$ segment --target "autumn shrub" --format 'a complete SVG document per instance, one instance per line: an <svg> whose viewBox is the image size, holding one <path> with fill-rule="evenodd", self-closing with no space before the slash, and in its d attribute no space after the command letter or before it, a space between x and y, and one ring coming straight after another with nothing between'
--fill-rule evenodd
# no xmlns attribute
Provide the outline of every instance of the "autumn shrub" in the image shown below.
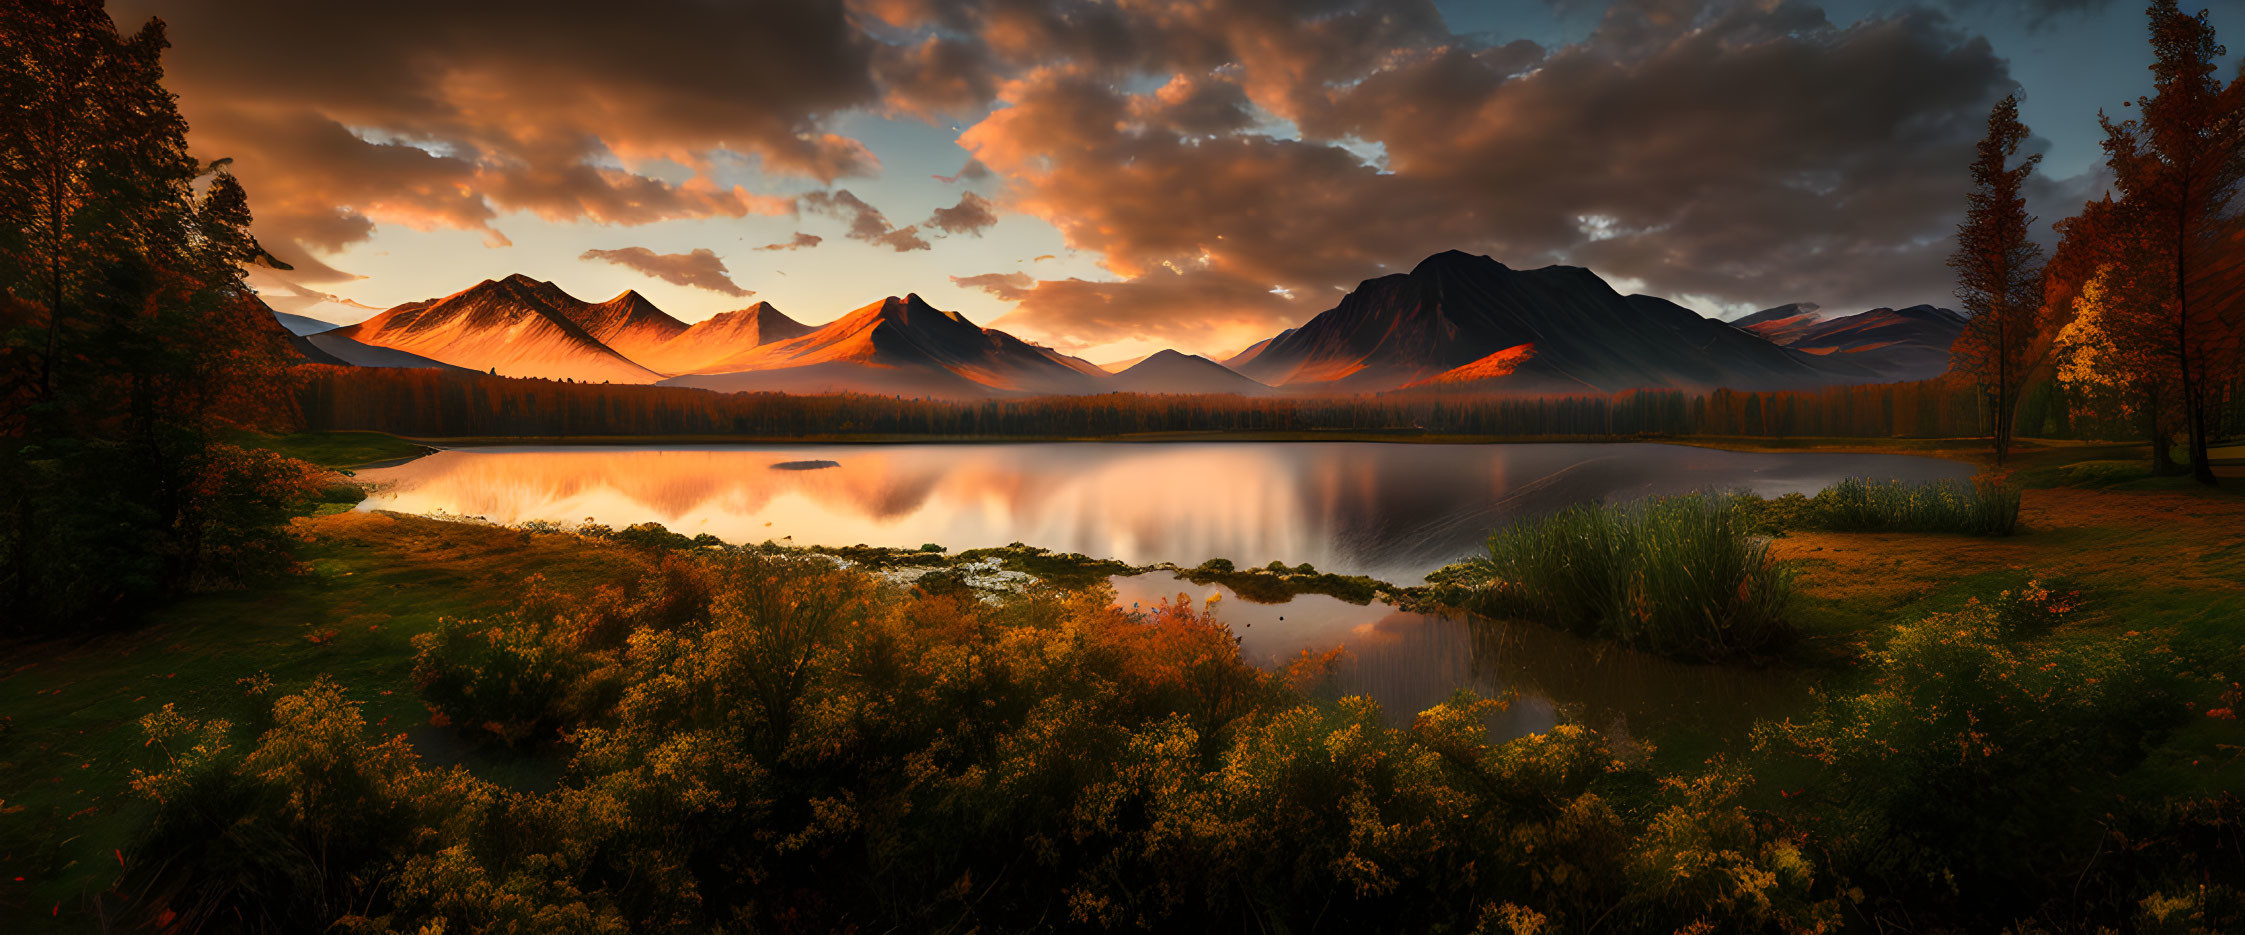
<svg viewBox="0 0 2245 935"><path fill-rule="evenodd" d="M1825 698L1804 720L1757 726L1754 741L1778 769L1805 777L1798 793L1847 875L1875 897L1923 911L2015 909L2056 855L2093 849L2098 817L2113 804L2115 777L2132 766L2180 715L2171 651L2144 637L2096 638L2059 633L2026 640L2057 610L2033 593L2013 594L1897 627L1885 647L1870 657L1870 683L1860 691Z"/></svg>
<svg viewBox="0 0 2245 935"><path fill-rule="evenodd" d="M1793 595L1791 570L1769 555L1767 542L1753 535L1728 496L1690 494L1616 506L1582 505L1547 516L1523 520L1494 534L1476 565L1483 581L1468 600L1470 606L1495 616L1534 619L1578 632L1611 638L1652 652L1689 659L1725 659L1769 650L1791 639L1795 631L1786 618Z"/></svg>
<svg viewBox="0 0 2245 935"><path fill-rule="evenodd" d="M1643 930L1821 932L1839 929L1841 907L1821 878L1827 876L1800 832L1772 816L1745 805L1754 777L1737 763L1717 759L1703 772L1660 779L1660 806L1633 840L1628 866L1630 893L1616 908L1617 921Z"/></svg>
<svg viewBox="0 0 2245 935"><path fill-rule="evenodd" d="M491 792L461 771L424 770L403 736L371 737L359 708L336 683L322 679L302 692L270 702L270 728L247 737L228 720L193 720L169 705L141 720L150 749L162 757L154 769L135 771L132 789L153 806L154 816L127 860L130 871L121 888L153 926L178 932L212 928L264 932L321 931L377 902L389 872L455 810Z"/></svg>
<svg viewBox="0 0 2245 935"><path fill-rule="evenodd" d="M1277 708L1250 718L1211 769L1197 768L1182 724L1140 735L1129 769L1120 774L1117 807L1137 803L1151 814L1127 852L1162 881L1154 891L1191 895L1177 913L1202 928L1291 931L1331 926L1339 930L1416 929L1441 920L1440 906L1523 905L1566 924L1586 927L1620 890L1627 825L1593 786L1622 767L1595 733L1571 727L1491 745L1482 719L1489 703L1467 694L1421 714L1409 730L1387 727L1378 705L1362 698ZM1077 918L1098 923L1143 913L1145 895L1087 885L1072 900Z"/></svg>
<svg viewBox="0 0 2245 935"><path fill-rule="evenodd" d="M443 618L432 631L414 637L414 680L437 722L514 744L544 740L603 714L622 691L620 651L629 634L643 629L666 630L707 614L712 594L709 574L691 559L662 553L645 576L633 581L599 586L586 595L565 594L534 578L516 607L498 616L473 619Z"/></svg>
<svg viewBox="0 0 2245 935"><path fill-rule="evenodd" d="M666 550L686 549L697 546L697 540L669 530L660 523L650 521L635 524L608 534L613 540L636 548Z"/></svg>

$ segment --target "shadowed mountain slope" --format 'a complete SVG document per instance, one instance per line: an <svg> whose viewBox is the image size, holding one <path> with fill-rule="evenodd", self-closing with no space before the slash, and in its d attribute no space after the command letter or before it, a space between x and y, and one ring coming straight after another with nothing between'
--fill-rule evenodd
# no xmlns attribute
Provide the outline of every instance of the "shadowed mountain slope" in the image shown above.
<svg viewBox="0 0 2245 935"><path fill-rule="evenodd" d="M1052 350L1025 343L1003 332L982 329L956 313L935 309L915 294L872 303L800 337L769 343L664 383L723 390L776 389L791 392L851 391L883 394L956 397L1059 394L1097 392L1101 381Z"/></svg>
<svg viewBox="0 0 2245 935"><path fill-rule="evenodd" d="M1143 359L1114 375L1107 385L1111 391L1156 394L1220 394L1267 395L1272 389L1207 358L1164 349Z"/></svg>
<svg viewBox="0 0 2245 935"><path fill-rule="evenodd" d="M722 313L678 331L673 337L637 354L627 355L643 365L668 374L680 374L708 370L724 370L723 362L730 358L749 355L759 346L802 336L815 329L790 318L766 302L760 301L746 308Z"/></svg>
<svg viewBox="0 0 2245 935"><path fill-rule="evenodd" d="M1234 358L1238 370L1250 378L1297 392L1377 392L1449 375L1442 383L1488 391L1529 393L1610 392L1638 388L1794 389L1872 379L1867 369L1835 365L1650 296L1622 296L1588 269L1560 266L1517 271L1487 257L1449 251L1427 258L1410 272L1365 281L1333 309ZM1457 370L1521 345L1533 345L1533 353L1502 373Z"/></svg>
<svg viewBox="0 0 2245 935"><path fill-rule="evenodd" d="M1949 369L1951 346L1961 332L1966 320L1956 312L1926 304L1902 309L1879 308L1848 316L1822 320L1789 334L1780 344L1868 369L1887 380L1916 380L1937 377Z"/></svg>

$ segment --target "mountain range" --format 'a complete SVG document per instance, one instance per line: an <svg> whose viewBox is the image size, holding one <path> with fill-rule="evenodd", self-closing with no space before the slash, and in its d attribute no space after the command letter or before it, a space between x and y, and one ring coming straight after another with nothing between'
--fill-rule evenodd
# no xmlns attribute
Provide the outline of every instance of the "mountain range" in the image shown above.
<svg viewBox="0 0 2245 935"><path fill-rule="evenodd" d="M309 359L358 365L455 367L509 376L695 387L719 391L842 392L948 398L1131 393L1340 394L1463 390L1520 394L1605 393L1637 388L1774 390L1933 377L1947 369L1947 347L1963 324L1955 312L1923 306L1824 319L1814 305L1790 304L1725 323L1654 296L1621 294L1590 270L1565 265L1518 271L1488 257L1450 251L1430 256L1411 270L1364 281L1334 308L1220 361L1170 350L1102 367L935 308L916 295L885 297L821 326L805 325L763 302L688 325L632 290L602 302L581 301L552 283L520 275L485 281L454 295L399 305L358 324L318 331L323 322L296 314L281 318Z"/></svg>
<svg viewBox="0 0 2245 935"><path fill-rule="evenodd" d="M1948 367L1950 348L1966 323L1958 312L1925 304L1902 309L1880 308L1838 318L1823 318L1817 306L1801 303L1767 310L1735 320L1731 324L1767 338L1775 344L1863 367L1886 380L1910 380L1942 372Z"/></svg>

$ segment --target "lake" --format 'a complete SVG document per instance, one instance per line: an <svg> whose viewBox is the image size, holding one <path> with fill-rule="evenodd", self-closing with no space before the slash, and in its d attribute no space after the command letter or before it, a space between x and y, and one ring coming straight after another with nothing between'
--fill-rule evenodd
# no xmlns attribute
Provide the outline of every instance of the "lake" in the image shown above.
<svg viewBox="0 0 2245 935"><path fill-rule="evenodd" d="M593 521L616 528L650 520L684 534L710 533L727 542L970 548L1022 543L1143 565L1223 557L1243 566L1279 561L1408 584L1478 548L1493 527L1569 505L1711 489L1810 494L1848 476L1925 481L1970 476L1969 464L1923 457L1827 453L1749 453L1650 443L1481 445L1211 442L464 448L358 474L379 486L360 508L474 516L501 523ZM1122 606L1149 606L1162 599L1216 600L1217 616L1233 628L1249 661L1275 666L1305 650L1347 649L1327 692L1370 695L1400 724L1462 687L1517 699L1491 726L1498 736L1525 735L1567 719L1599 728L1625 747L1649 733L1736 739L1756 715L1785 710L1805 696L1805 683L1788 673L1686 665L1534 626L1416 613L1308 594L1280 604L1253 604L1228 589L1158 573L1110 579Z"/></svg>
<svg viewBox="0 0 2245 935"><path fill-rule="evenodd" d="M1220 556L1242 566L1309 562L1321 570L1417 584L1426 572L1475 551L1492 529L1517 518L1580 503L1712 489L1811 493L1847 476L1917 480L1970 476L1965 463L1912 456L1823 453L1750 453L1661 444L1444 444L1209 442L461 448L358 474L380 486L361 508L477 516L499 523L593 521L616 528L652 520L683 534L709 533L728 542L915 547L932 542L954 550L1021 543L1144 565L1164 561L1190 566Z"/></svg>

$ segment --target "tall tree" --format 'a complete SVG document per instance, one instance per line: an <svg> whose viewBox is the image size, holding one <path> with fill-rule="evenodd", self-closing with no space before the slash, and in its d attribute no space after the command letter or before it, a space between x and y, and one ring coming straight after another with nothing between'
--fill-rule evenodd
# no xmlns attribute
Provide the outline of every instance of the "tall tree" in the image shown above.
<svg viewBox="0 0 2245 935"><path fill-rule="evenodd" d="M2205 295L2205 280L2223 264L2237 262L2237 194L2245 175L2245 73L2224 85L2215 73L2224 53L2203 10L2196 17L2180 12L2176 0L2153 0L2148 11L2153 52L2154 93L2137 100L2137 118L2120 122L2100 113L2107 152L2128 216L2155 258L2163 281L2156 335L2160 356L2174 376L2192 475L2202 483L2215 483L2208 455L2208 437L2236 375L2239 310L2235 301L2213 302Z"/></svg>
<svg viewBox="0 0 2245 935"><path fill-rule="evenodd" d="M128 616L140 602L189 586L215 570L212 557L258 551L246 526L273 521L273 504L306 476L222 443L222 430L279 394L289 358L284 334L242 281L241 265L261 254L249 232L247 195L220 163L205 167L187 153L185 124L161 81L165 35L160 20L121 36L98 0L5 0L0 3L0 592L12 611L0 626L80 623Z"/></svg>
<svg viewBox="0 0 2245 935"><path fill-rule="evenodd" d="M2134 424L2146 437L2155 474L2177 473L2171 452L2181 416L2173 369L2160 344L2171 286L2154 245L2145 239L2145 225L2131 215L2136 207L2106 196L2056 225L2062 237L2046 274L2045 315L2057 329L2054 351L2059 358L2058 377L2091 422Z"/></svg>
<svg viewBox="0 0 2245 935"><path fill-rule="evenodd" d="M1972 376L1986 394L1993 423L1992 442L1999 465L2007 459L2020 390L2032 362L2029 357L2041 330L2043 251L2028 235L2034 218L2027 213L2023 187L2042 157L2038 153L2013 162L2030 133L2019 119L2016 95L1999 101L1990 112L1987 134L1980 143L1971 169L1972 185L1966 217L1958 229L1957 247L1948 264L1959 274L1956 294L1970 317L1953 350L1957 370Z"/></svg>

